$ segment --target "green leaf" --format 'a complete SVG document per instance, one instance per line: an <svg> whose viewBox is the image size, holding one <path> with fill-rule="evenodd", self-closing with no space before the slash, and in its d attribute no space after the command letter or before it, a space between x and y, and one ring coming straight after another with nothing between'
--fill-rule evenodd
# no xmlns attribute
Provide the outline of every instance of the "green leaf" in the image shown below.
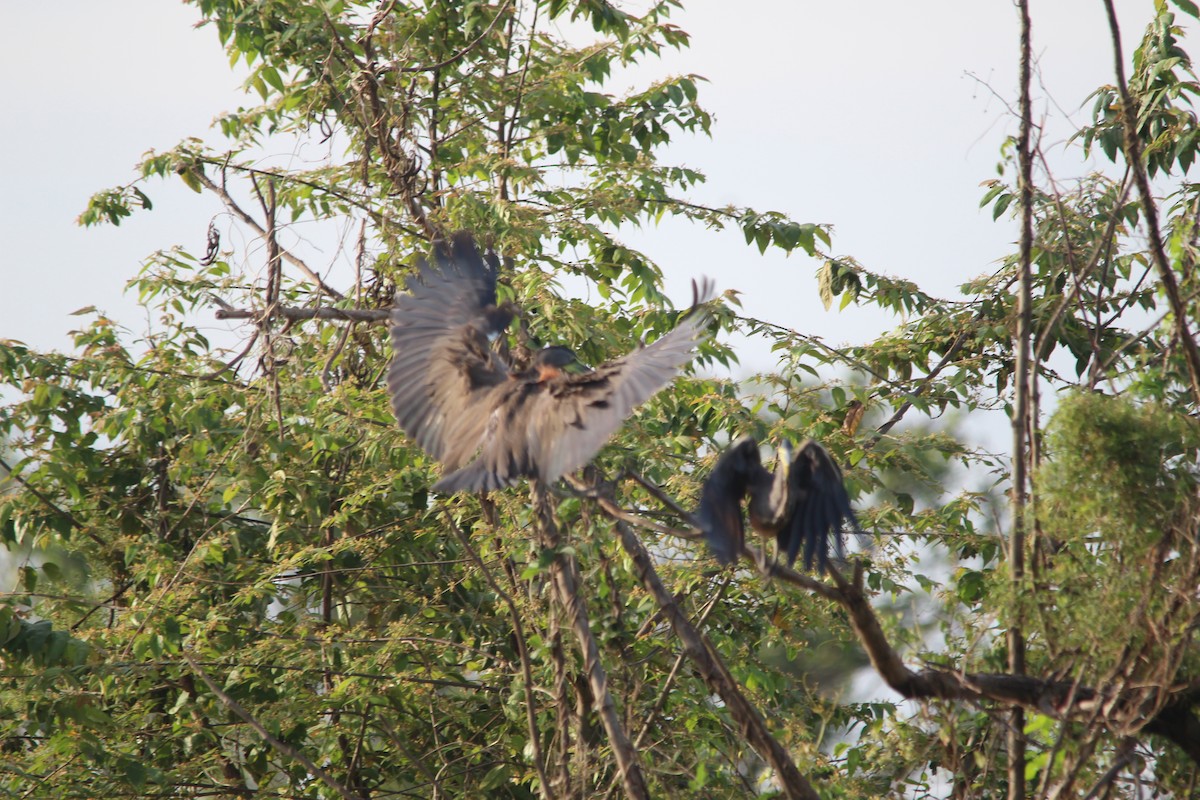
<svg viewBox="0 0 1200 800"><path fill-rule="evenodd" d="M1174 5L1184 12L1195 18L1200 19L1200 8L1191 0L1170 0Z"/></svg>

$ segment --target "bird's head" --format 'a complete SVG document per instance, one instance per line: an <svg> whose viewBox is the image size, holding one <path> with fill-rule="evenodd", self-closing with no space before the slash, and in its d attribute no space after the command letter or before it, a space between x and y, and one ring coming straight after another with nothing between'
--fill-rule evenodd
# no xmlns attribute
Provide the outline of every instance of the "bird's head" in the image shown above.
<svg viewBox="0 0 1200 800"><path fill-rule="evenodd" d="M558 376L567 371L583 371L584 367L573 352L569 348L562 346L548 346L539 351L534 359L533 368L537 375L539 380L543 381Z"/></svg>

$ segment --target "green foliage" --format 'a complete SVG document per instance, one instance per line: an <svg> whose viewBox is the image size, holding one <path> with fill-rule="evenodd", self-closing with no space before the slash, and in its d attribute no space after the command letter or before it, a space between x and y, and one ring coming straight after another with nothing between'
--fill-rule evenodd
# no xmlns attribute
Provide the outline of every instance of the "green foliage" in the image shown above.
<svg viewBox="0 0 1200 800"><path fill-rule="evenodd" d="M1136 104L1136 125L1146 163L1151 176L1160 171L1168 173L1176 166L1185 174L1195 160L1200 141L1197 137L1196 116L1192 109L1192 99L1200 94L1200 83L1196 82L1188 55L1179 44L1182 32L1164 0L1156 0L1157 15L1134 54L1128 89ZM1104 86L1094 93L1093 117L1096 124L1079 132L1086 152L1096 145L1113 162L1124 148L1124 134L1120 113L1121 100L1116 86ZM1194 14L1194 6L1176 3L1188 13Z"/></svg>
<svg viewBox="0 0 1200 800"><path fill-rule="evenodd" d="M1123 679L1162 690L1162 670L1177 660L1179 646L1196 620L1196 609L1178 605L1175 588L1195 579L1200 559L1194 536L1197 449L1200 444L1200 431L1192 418L1156 405L1095 393L1066 396L1052 419L1046 437L1048 460L1038 475L1042 543L1038 579L1053 588L1053 603L1043 595L1029 613L1044 644L1039 654L1059 668L1072 668L1090 684L1104 681L1107 673L1123 674Z"/></svg>
<svg viewBox="0 0 1200 800"><path fill-rule="evenodd" d="M1141 550L1158 542L1180 519L1180 514L1196 490L1194 469L1200 445L1200 431L1191 418L1151 404L1138 404L1125 399L1101 394L1076 394L1063 399L1047 429L1046 444L1049 460L1038 481L1046 497L1046 527L1049 535L1074 540L1100 535L1107 542Z"/></svg>

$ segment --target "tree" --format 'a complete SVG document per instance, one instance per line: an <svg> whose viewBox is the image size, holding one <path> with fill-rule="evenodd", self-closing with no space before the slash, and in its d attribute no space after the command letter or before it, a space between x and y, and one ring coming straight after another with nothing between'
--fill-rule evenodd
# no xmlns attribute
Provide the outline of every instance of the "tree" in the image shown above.
<svg viewBox="0 0 1200 800"><path fill-rule="evenodd" d="M731 295L716 310L718 327L768 337L781 355L779 370L743 383L687 376L642 409L588 468L558 491L522 487L486 496L431 497L437 466L392 423L380 381L388 359L384 319L415 258L438 233L466 228L502 255L502 293L527 310L509 344L518 355L541 343L567 343L596 364L675 324L657 265L619 241L618 226L678 216L710 227L738 226L750 244L827 256L829 229L744 207L707 208L686 199L703 174L658 162L657 149L681 132L710 130L692 75L615 96L603 90L612 69L688 43L664 0L637 14L600 0L398 3L196 0L231 56L245 60L262 104L220 118L228 150L211 152L193 141L147 157L135 183L95 195L81 221L115 223L151 202L149 178L176 176L229 207L203 254L163 251L131 284L164 321L150 340L135 346L96 316L67 355L2 344L0 374L20 395L0 411L16 491L0 496L0 531L7 545L40 548L0 610L2 786L30 796L544 797L659 796L1134 796L1134 780L1182 798L1193 790L1200 754L1196 699L1196 424L1200 363L1194 358L1196 189L1183 179L1196 154L1195 79L1168 4L1160 1L1128 75L1097 91L1094 118L1075 145L1105 153L1118 169L1066 186L1035 166L1040 152L1030 110L982 204L1022 218L1023 247L994 274L968 284L966 301L940 299L846 258L828 258L818 278L825 296L905 314L895 332L851 349L740 315ZM696 542L688 512L720 449L737 433L822 440L845 466L874 547L825 579L784 569L717 571ZM903 418L1008 408L1015 432L1015 519L999 534L980 524L983 496L942 486L947 459L981 470L998 464L933 424L896 427ZM868 662L890 689L920 704L835 702L825 690ZM306 169L273 167L265 143L326 141L331 157ZM905 599L920 592L935 596L943 642L934 648L904 622ZM344 231L341 270L318 269L296 231ZM247 338L229 352L210 345L195 324L211 314L246 321ZM953 571L944 587L915 571L913 546L938 547ZM545 33L555 18L590 24L602 41L578 48ZM736 355L719 338L703 346L700 362L730 364ZM1069 389L1043 436L1040 397ZM601 300L583 304L561 286L583 280ZM910 484L937 489L935 504L917 508Z"/></svg>

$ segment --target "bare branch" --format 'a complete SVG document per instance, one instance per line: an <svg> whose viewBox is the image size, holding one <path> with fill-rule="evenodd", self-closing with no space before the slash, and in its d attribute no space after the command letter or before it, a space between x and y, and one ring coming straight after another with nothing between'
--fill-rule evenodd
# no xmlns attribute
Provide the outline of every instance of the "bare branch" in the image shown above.
<svg viewBox="0 0 1200 800"><path fill-rule="evenodd" d="M390 319L390 309L342 309L330 307L307 308L284 306L277 306L270 311L269 318L282 318L292 322L313 319L339 321L378 323L385 323ZM235 320L239 319L256 320L262 318L262 313L251 310L220 308L215 313L216 319Z"/></svg>
<svg viewBox="0 0 1200 800"><path fill-rule="evenodd" d="M223 187L218 185L207 176L202 169L198 168L192 173L200 183L220 197L228 209L261 237L267 239L268 233L259 223L237 204L233 198ZM301 271L324 293L337 300L344 300L344 295L326 284L306 263L284 248L280 248L279 255Z"/></svg>

